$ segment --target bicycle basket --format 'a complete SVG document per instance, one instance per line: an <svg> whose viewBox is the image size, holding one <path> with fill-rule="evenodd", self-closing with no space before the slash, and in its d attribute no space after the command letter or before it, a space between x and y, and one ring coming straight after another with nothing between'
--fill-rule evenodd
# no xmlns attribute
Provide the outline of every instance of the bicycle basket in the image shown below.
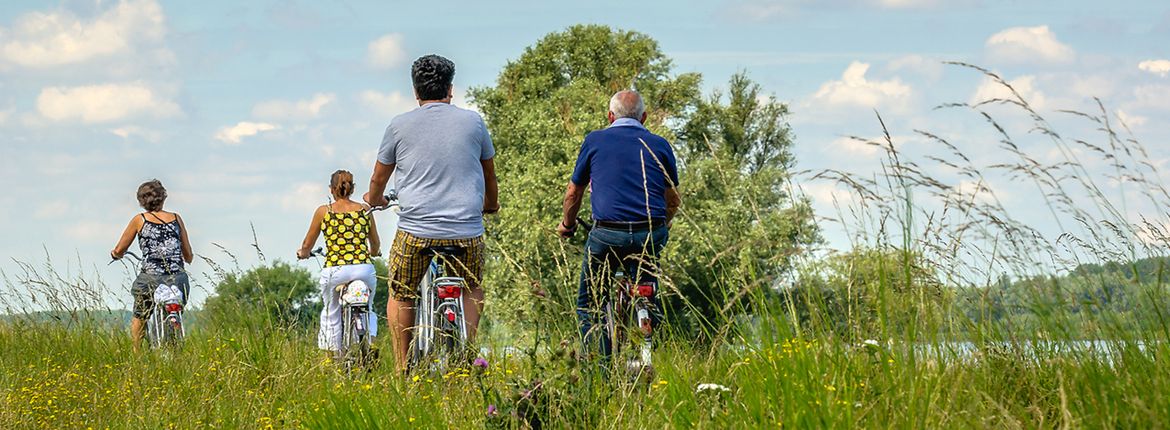
<svg viewBox="0 0 1170 430"><path fill-rule="evenodd" d="M346 285L344 293L341 295L340 299L341 303L349 305L363 305L369 303L370 299L370 287L363 281L359 280L355 280Z"/></svg>

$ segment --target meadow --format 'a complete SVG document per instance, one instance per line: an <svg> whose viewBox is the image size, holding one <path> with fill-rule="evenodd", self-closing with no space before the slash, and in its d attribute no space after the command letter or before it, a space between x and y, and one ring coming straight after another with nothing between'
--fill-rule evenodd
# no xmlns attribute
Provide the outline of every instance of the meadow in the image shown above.
<svg viewBox="0 0 1170 430"><path fill-rule="evenodd" d="M862 174L832 170L802 173L791 180L828 182L850 191L835 215L822 215L818 223L847 229L856 241L850 252L809 252L786 278L726 292L735 297L703 335L668 330L658 343L655 377L638 383L610 377L584 356L571 330L572 302L563 299L531 298L540 309L531 320L493 321L482 351L487 367L469 365L446 374L399 376L386 361L366 373L347 375L315 348L312 328L275 325L246 314L199 318L181 351L132 353L124 320L98 310L105 297L121 290L85 278L57 275L50 266L23 264L24 274L7 274L6 317L0 320L0 428L24 428L672 428L1162 428L1170 421L1169 323L1163 269L1167 240L1160 223L1170 198L1143 147L1112 124L1108 113L1066 112L1100 140L1064 136L1012 90L1014 96L980 103L942 106L985 121L991 136L980 147L1007 160L977 161L958 143L925 131L913 132L941 153L907 153L888 130L877 139L857 138L885 154L881 171ZM1037 208L1063 229L1056 237L1006 211L989 186L994 177L1007 177L1039 190ZM1058 150L1057 161L1045 161L1029 152L1014 127ZM1094 179L1084 168L1091 163L1116 165L1114 177ZM1135 196L1149 203L1137 218L1115 196ZM1023 121L1006 124L988 112L1006 107ZM697 222L684 206L679 224ZM964 65L1006 86L1010 86L988 71ZM1130 187L1128 194L1110 193L1120 184ZM948 177L927 166L948 166ZM30 303L26 297L57 298ZM560 273L573 274L571 262Z"/></svg>

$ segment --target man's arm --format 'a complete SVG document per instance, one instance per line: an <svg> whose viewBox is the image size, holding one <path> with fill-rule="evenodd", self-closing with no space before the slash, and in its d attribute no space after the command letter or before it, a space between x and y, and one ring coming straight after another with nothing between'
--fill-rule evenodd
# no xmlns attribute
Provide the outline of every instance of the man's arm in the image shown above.
<svg viewBox="0 0 1170 430"><path fill-rule="evenodd" d="M564 198L563 205L563 217L561 222L557 229L559 234L563 237L571 237L575 231L577 222L576 219L581 206L584 193L586 187L578 185L569 180Z"/></svg>
<svg viewBox="0 0 1170 430"><path fill-rule="evenodd" d="M671 187L666 189L664 197L665 197L666 207L666 220L668 224L671 223L681 204L681 196L675 187Z"/></svg>
<svg viewBox="0 0 1170 430"><path fill-rule="evenodd" d="M365 195L363 199L366 203L373 207L381 207L385 206L389 203L384 197L386 186L395 169L395 164L384 164L380 161L376 162L369 186L369 190Z"/></svg>
<svg viewBox="0 0 1170 430"><path fill-rule="evenodd" d="M483 209L483 213L488 214L496 213L500 208L498 200L498 185L494 167L494 158L481 160L482 167L485 183L485 192Z"/></svg>

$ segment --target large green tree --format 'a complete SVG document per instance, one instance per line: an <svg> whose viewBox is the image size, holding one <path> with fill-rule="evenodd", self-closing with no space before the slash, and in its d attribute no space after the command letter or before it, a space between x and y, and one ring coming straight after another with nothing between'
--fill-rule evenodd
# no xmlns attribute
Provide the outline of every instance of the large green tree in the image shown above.
<svg viewBox="0 0 1170 430"><path fill-rule="evenodd" d="M321 308L317 284L308 270L277 260L270 265L257 267L242 273L227 273L216 287L216 294L207 300L204 309L211 318L221 323L234 322L253 322L280 327L308 327L314 322Z"/></svg>
<svg viewBox="0 0 1170 430"><path fill-rule="evenodd" d="M580 25L547 35L505 67L494 86L471 89L471 98L485 117L497 148L497 165L503 211L488 226L491 250L487 276L494 314L510 321L548 312L569 323L581 259L580 240L566 244L555 235L563 193L585 133L605 127L609 97L617 91L634 87L644 96L648 115L647 128L675 143L680 162L683 209L673 228L664 263L668 316L687 327L700 328L722 320L722 315L743 309L734 305L744 288L772 286L774 277L787 268L787 258L817 237L806 204L790 200L784 187L791 162L789 130L784 120L788 108L772 99L759 102L760 88L742 75L733 78L726 99L721 93L702 97L698 73L673 74L671 62L648 35L596 25Z"/></svg>

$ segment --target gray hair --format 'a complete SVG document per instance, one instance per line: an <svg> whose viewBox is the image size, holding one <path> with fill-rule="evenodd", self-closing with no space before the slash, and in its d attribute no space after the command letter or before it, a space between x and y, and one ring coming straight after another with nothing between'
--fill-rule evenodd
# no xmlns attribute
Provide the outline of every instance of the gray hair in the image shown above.
<svg viewBox="0 0 1170 430"><path fill-rule="evenodd" d="M645 111L644 101L638 92L634 90L623 90L613 95L609 104L609 112L612 112L616 118L632 118L640 121Z"/></svg>

